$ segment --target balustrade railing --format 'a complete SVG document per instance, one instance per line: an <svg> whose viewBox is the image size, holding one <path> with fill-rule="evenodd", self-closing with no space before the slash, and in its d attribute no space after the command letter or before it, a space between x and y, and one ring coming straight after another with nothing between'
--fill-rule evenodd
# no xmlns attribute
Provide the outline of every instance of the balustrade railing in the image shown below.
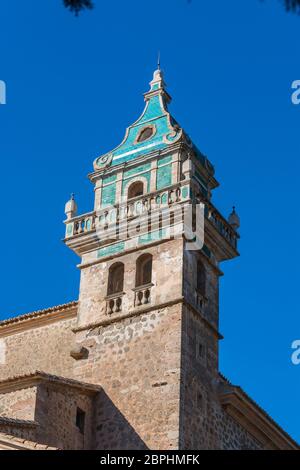
<svg viewBox="0 0 300 470"><path fill-rule="evenodd" d="M158 211L176 204L184 202L189 199L190 190L188 185L175 185L166 190L157 191L143 197L139 197L101 210L96 212L92 212L66 221L66 238L68 238L98 229L105 230L116 224L120 224L124 221L129 221L135 218L146 216L152 212ZM205 216L215 227L222 236L235 248L237 247L237 240L238 236L235 231L210 202L205 201Z"/></svg>
<svg viewBox="0 0 300 470"><path fill-rule="evenodd" d="M117 313L121 311L122 309L122 298L124 294L123 291L122 293L118 293L107 296L105 300L106 300L106 314L108 315L112 315L113 313Z"/></svg>
<svg viewBox="0 0 300 470"><path fill-rule="evenodd" d="M134 300L134 306L137 307L143 305L150 304L151 302L151 288L153 284L151 284L153 283L142 286L136 287L134 290L134 295L135 293Z"/></svg>
<svg viewBox="0 0 300 470"><path fill-rule="evenodd" d="M229 243L236 248L237 246L237 240L238 236L236 232L214 207L212 204L208 203L206 206L206 214L207 218L216 228L221 235L228 240Z"/></svg>

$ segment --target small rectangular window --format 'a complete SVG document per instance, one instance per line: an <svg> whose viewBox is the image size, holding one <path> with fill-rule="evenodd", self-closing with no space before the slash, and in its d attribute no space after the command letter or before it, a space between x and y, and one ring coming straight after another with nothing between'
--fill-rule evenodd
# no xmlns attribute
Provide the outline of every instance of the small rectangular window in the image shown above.
<svg viewBox="0 0 300 470"><path fill-rule="evenodd" d="M203 409L203 397L201 393L199 392L197 395L197 408L202 411Z"/></svg>
<svg viewBox="0 0 300 470"><path fill-rule="evenodd" d="M196 410L199 416L206 417L207 410L207 406L206 397L204 390L203 390L198 387L196 389L196 397L195 395L196 401L195 399L196 406Z"/></svg>
<svg viewBox="0 0 300 470"><path fill-rule="evenodd" d="M196 340L196 359L200 361L204 364L206 363L206 346L203 338L202 337L198 337Z"/></svg>
<svg viewBox="0 0 300 470"><path fill-rule="evenodd" d="M84 435L85 419L85 412L79 408L77 408L76 417L76 426L82 435L83 433Z"/></svg>

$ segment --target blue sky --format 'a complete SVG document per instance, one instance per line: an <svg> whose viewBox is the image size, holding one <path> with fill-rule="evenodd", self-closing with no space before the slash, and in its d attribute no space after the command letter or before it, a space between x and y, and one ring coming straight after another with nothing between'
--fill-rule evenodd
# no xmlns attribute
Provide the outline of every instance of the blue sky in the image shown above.
<svg viewBox="0 0 300 470"><path fill-rule="evenodd" d="M63 8L61 0L15 2L3 0L0 7L1 22L0 35L0 79L7 83L7 106L0 106L1 216L2 274L1 278L0 319L77 299L79 274L76 268L77 258L61 243L64 233L64 205L71 192L75 191L80 213L92 210L94 190L86 177L96 156L110 150L121 141L126 127L139 116L143 108L142 93L148 90L159 49L169 91L173 98L171 112L213 163L221 186L215 191L213 201L226 216L234 203L241 218L240 258L224 264L220 296L220 329L225 338L221 343L220 368L231 381L240 385L294 437L300 441L300 430L298 426L300 367L291 365L291 341L300 338L299 305L299 196L300 106L291 105L291 81L300 79L299 50L300 17L286 13L277 0L210 1L188 0L114 1L106 2L95 0L96 8L76 18Z"/></svg>

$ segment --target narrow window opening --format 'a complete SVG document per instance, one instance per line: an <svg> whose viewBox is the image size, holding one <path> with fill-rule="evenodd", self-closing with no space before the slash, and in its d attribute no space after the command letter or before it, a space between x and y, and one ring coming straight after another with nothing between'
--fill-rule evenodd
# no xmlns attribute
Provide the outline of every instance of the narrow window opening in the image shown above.
<svg viewBox="0 0 300 470"><path fill-rule="evenodd" d="M123 292L124 280L124 264L122 263L116 263L111 266L109 270L107 295L111 295L116 294Z"/></svg>
<svg viewBox="0 0 300 470"><path fill-rule="evenodd" d="M148 254L144 254L137 260L136 273L136 287L138 287L149 284L152 282L152 255Z"/></svg>
<svg viewBox="0 0 300 470"><path fill-rule="evenodd" d="M201 343L199 343L198 346L198 356L199 358L203 358L204 356L204 345Z"/></svg>
<svg viewBox="0 0 300 470"><path fill-rule="evenodd" d="M81 434L84 434L85 422L85 412L79 408L77 408L76 415L76 426Z"/></svg>
<svg viewBox="0 0 300 470"><path fill-rule="evenodd" d="M197 406L199 410L203 410L203 397L201 393L198 393L197 396Z"/></svg>
<svg viewBox="0 0 300 470"><path fill-rule="evenodd" d="M206 294L206 273L205 268L203 264L199 259L197 262L197 273L196 284L197 290L204 298Z"/></svg>
<svg viewBox="0 0 300 470"><path fill-rule="evenodd" d="M196 341L196 359L200 361L204 364L206 361L206 346L204 341L203 338L199 337Z"/></svg>

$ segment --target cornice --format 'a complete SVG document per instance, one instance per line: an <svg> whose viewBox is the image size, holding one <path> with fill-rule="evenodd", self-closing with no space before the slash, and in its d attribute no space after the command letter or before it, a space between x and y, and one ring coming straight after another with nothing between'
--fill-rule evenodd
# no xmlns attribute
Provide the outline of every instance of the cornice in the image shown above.
<svg viewBox="0 0 300 470"><path fill-rule="evenodd" d="M239 423L262 444L263 444L265 448L274 449L288 449L299 450L299 445L261 408L239 387L229 385L229 388L221 390L219 393L220 402L228 414Z"/></svg>
<svg viewBox="0 0 300 470"><path fill-rule="evenodd" d="M124 171L135 167L140 165L146 162L150 162L155 159L161 156L167 155L181 149L184 144L180 141L172 144L169 144L166 148L149 152L138 157L132 160L101 169L88 174L88 177L91 182L94 183L100 178L106 177L111 175L120 171Z"/></svg>
<svg viewBox="0 0 300 470"><path fill-rule="evenodd" d="M109 317L97 322L91 323L73 328L72 331L75 333L90 329L90 330L101 327L104 327L123 320L134 317L144 315L142 314L148 313L152 311L168 307L183 302L183 297L178 297L178 298L162 303L157 304L145 307L141 307L137 308L131 310L125 314L122 314L117 316L113 316Z"/></svg>
<svg viewBox="0 0 300 470"><path fill-rule="evenodd" d="M218 339L223 339L223 337L213 325L197 310L182 296L178 297L178 298L162 303L150 305L146 307L141 307L130 310L128 313L106 318L100 321L84 325L78 326L71 330L75 333L87 330L92 330L101 327L105 327L117 322L130 318L135 317L168 307L178 304L184 305L190 309L199 318L204 322Z"/></svg>

